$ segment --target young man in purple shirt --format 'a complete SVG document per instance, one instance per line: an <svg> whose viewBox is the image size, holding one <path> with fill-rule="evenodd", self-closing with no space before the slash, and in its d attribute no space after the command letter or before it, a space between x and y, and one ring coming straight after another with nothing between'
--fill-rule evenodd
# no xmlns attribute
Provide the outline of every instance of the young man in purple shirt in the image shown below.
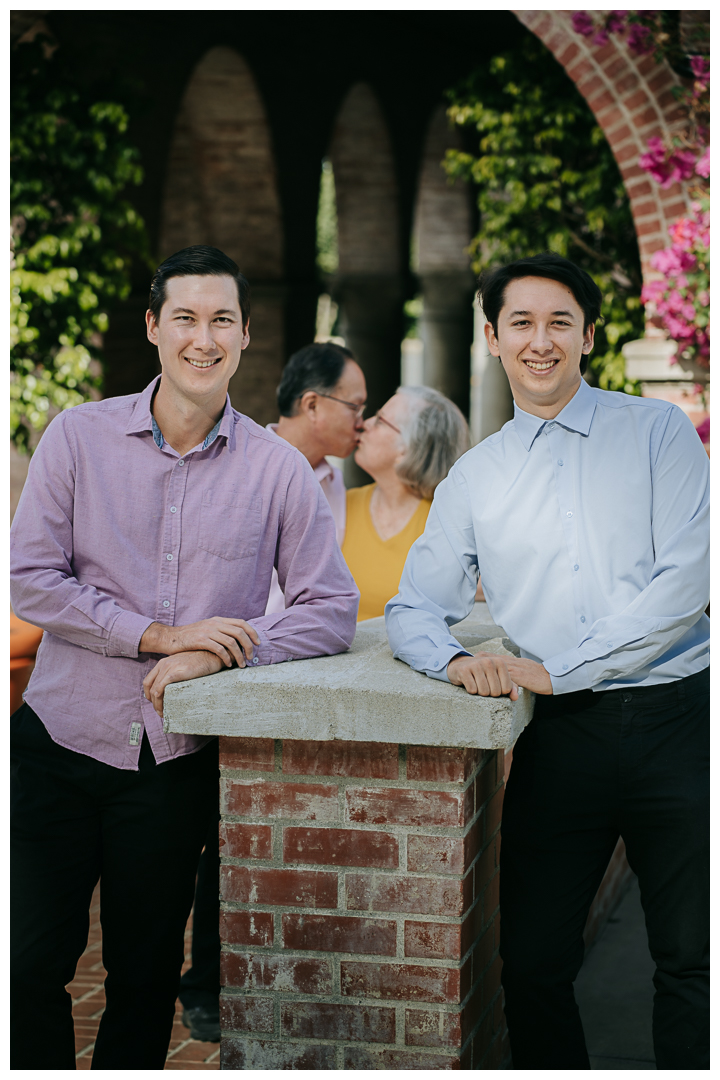
<svg viewBox="0 0 720 1080"><path fill-rule="evenodd" d="M162 732L163 693L167 684L217 672L223 667L265 664L345 651L354 637L358 594L336 542L334 520L309 464L301 453L232 408L226 390L248 344L249 288L234 262L217 249L195 245L165 260L152 279L147 337L158 346L162 373L140 394L86 404L62 413L49 425L33 458L12 529L12 601L16 615L46 630L23 705L12 717L12 1069L75 1068L71 1002L66 987L87 942L89 898L100 879L106 1002L94 1052L93 1069L163 1069L171 1031L198 858L217 807L217 741ZM274 566L287 601L283 612L264 614Z"/></svg>

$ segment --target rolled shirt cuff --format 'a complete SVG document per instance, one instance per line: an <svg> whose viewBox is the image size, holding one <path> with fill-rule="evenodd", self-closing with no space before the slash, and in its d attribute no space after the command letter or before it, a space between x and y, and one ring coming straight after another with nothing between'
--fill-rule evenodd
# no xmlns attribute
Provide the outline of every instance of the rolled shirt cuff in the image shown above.
<svg viewBox="0 0 720 1080"><path fill-rule="evenodd" d="M136 658L138 654L139 644L144 633L155 620L130 611L122 611L115 620L112 626L106 646L106 655L113 656Z"/></svg>

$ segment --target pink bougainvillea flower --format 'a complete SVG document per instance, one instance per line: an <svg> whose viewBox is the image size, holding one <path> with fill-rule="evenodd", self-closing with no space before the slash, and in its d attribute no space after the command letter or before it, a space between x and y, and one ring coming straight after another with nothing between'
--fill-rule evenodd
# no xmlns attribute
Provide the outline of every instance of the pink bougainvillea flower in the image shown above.
<svg viewBox="0 0 720 1080"><path fill-rule="evenodd" d="M592 18L588 15L587 11L580 10L574 12L572 18L573 29L583 36L588 37L592 35L595 29Z"/></svg>
<svg viewBox="0 0 720 1080"><path fill-rule="evenodd" d="M625 29L626 13L625 11L617 10L612 10L605 23L606 30L610 33L620 33Z"/></svg>
<svg viewBox="0 0 720 1080"><path fill-rule="evenodd" d="M608 30L602 26L593 37L593 44L600 46L608 45L609 39Z"/></svg>
<svg viewBox="0 0 720 1080"><path fill-rule="evenodd" d="M627 39L628 46L635 55L644 55L652 50L651 33L648 27L642 26L634 23L630 28Z"/></svg>
<svg viewBox="0 0 720 1080"><path fill-rule="evenodd" d="M666 148L661 139L654 137L648 141L648 152L642 155L639 160L640 167L649 173L661 187L666 188L676 181L684 181L690 178L695 171L696 161L694 154L688 150L674 150Z"/></svg>
<svg viewBox="0 0 720 1080"><path fill-rule="evenodd" d="M710 76L710 66L708 58L698 55L694 55L689 58L691 69L696 79L706 85L709 84Z"/></svg>
<svg viewBox="0 0 720 1080"><path fill-rule="evenodd" d="M705 178L708 178L710 174L710 149L708 146L695 165L695 172L699 175Z"/></svg>
<svg viewBox="0 0 720 1080"><path fill-rule="evenodd" d="M695 171L696 161L695 156L692 151L686 150L679 150L669 156L668 163L671 169L670 182L677 180L684 181L691 178Z"/></svg>
<svg viewBox="0 0 720 1080"><path fill-rule="evenodd" d="M708 416L701 424L697 426L696 430L701 440L704 444L709 444L710 440L710 417Z"/></svg>

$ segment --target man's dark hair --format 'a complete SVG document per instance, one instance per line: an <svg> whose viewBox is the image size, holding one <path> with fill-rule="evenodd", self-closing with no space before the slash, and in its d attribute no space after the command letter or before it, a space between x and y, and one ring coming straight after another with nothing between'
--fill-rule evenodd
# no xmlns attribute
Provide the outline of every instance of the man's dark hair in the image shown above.
<svg viewBox="0 0 720 1080"><path fill-rule="evenodd" d="M204 245L193 245L177 252L165 260L156 270L152 279L148 306L157 322L166 297L166 283L170 278L185 276L231 276L236 284L243 328L247 325L250 312L250 285L234 261L217 248Z"/></svg>
<svg viewBox="0 0 720 1080"><path fill-rule="evenodd" d="M330 393L340 381L346 362L355 358L350 350L335 343L322 343L316 342L297 351L289 359L283 371L281 382L277 389L277 401L280 414L289 417L295 415L298 401L308 389L324 393Z"/></svg>
<svg viewBox="0 0 720 1080"><path fill-rule="evenodd" d="M570 289L584 314L584 330L592 323L597 322L601 315L602 293L588 273L569 260L552 252L547 251L537 255L523 258L506 265L485 271L480 277L478 295L485 317L491 324L496 335L499 315L504 302L506 286L513 280L530 276L541 277L560 282ZM580 366L581 373L585 373L589 357L583 353Z"/></svg>

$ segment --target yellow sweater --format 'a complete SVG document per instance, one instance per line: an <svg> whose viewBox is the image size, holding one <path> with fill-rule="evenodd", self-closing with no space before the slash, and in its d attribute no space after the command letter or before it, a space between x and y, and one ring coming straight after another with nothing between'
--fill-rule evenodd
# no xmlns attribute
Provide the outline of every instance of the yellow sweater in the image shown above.
<svg viewBox="0 0 720 1080"><path fill-rule="evenodd" d="M402 572L410 547L423 533L431 504L430 500L422 500L407 525L397 534L387 540L382 540L375 530L370 513L370 500L376 484L347 490L347 515L345 536L342 551L360 593L358 622L382 615L386 603L397 593Z"/></svg>

